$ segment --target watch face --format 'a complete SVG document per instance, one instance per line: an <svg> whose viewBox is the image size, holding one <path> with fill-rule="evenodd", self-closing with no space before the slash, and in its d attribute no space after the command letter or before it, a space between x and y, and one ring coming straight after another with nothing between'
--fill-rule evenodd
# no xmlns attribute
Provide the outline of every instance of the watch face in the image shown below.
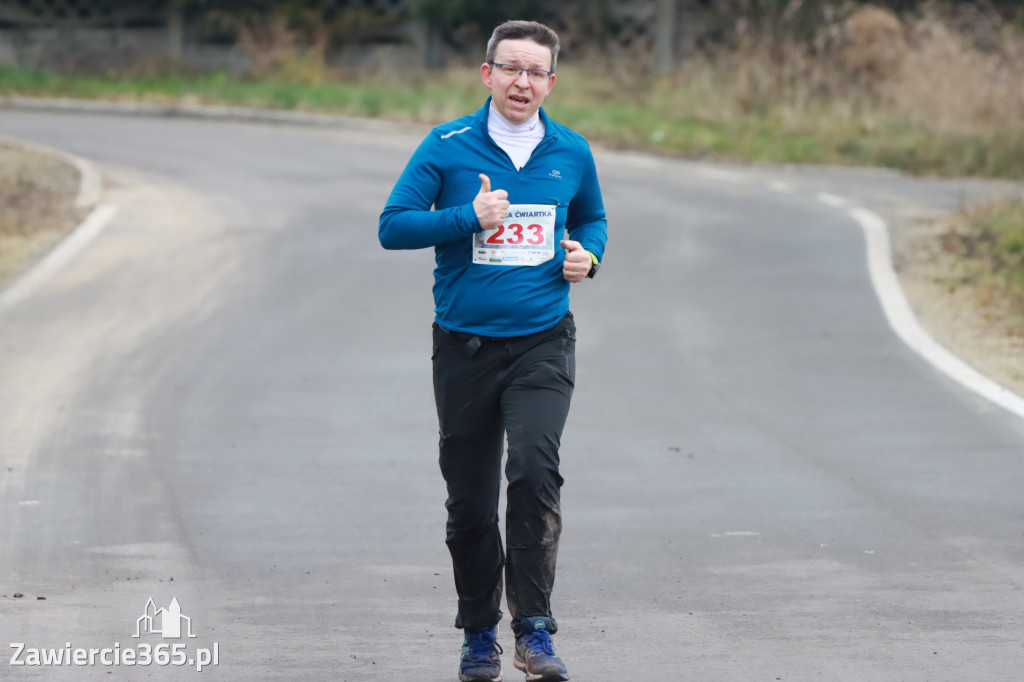
<svg viewBox="0 0 1024 682"><path fill-rule="evenodd" d="M596 275L600 267L600 263L594 263L591 268L587 275L588 278L594 278Z"/></svg>

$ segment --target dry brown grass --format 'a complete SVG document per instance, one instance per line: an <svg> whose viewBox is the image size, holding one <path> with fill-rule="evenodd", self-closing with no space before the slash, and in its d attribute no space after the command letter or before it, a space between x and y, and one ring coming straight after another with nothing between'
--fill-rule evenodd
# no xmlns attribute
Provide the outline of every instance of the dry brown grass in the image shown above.
<svg viewBox="0 0 1024 682"><path fill-rule="evenodd" d="M650 88L650 82L610 69L617 89L632 93L640 107L685 119L715 123L740 122L782 135L797 134L814 140L821 150L817 161L891 166L923 173L1024 177L1024 33L978 7L943 13L932 7L912 16L898 17L887 9L867 6L846 17L836 14L819 26L811 38L798 38L795 27L738 24L731 40L683 62L675 74Z"/></svg>
<svg viewBox="0 0 1024 682"><path fill-rule="evenodd" d="M869 6L852 15L846 22L847 39L848 43L843 50L843 55L846 66L850 71L861 75L868 83L890 80L901 72L907 57L908 47L903 34L903 27L899 19L889 10Z"/></svg>
<svg viewBox="0 0 1024 682"><path fill-rule="evenodd" d="M82 217L73 205L78 189L78 172L72 166L41 153L0 144L0 282L19 272L28 263L50 248L75 226Z"/></svg>
<svg viewBox="0 0 1024 682"><path fill-rule="evenodd" d="M988 20L983 16L968 16L960 23L940 20L937 16L926 16L906 28L911 47L908 55L905 76L893 80L889 87L889 96L898 110L922 124L931 126L943 133L967 133L987 137L1010 134L1018 140L1024 139L1024 37Z"/></svg>
<svg viewBox="0 0 1024 682"><path fill-rule="evenodd" d="M774 30L753 30L740 23L734 43L712 55L736 74L730 88L733 100L754 102L806 98L841 97L878 108L887 107L926 123L937 119L967 123L974 129L983 124L1021 124L1024 100L1024 34L978 6L941 14L935 7L901 19L888 9L866 6L844 18L837 16L820 26L812 40L798 40L784 27Z"/></svg>
<svg viewBox="0 0 1024 682"><path fill-rule="evenodd" d="M332 28L312 9L301 10L280 8L276 11L265 13L255 11L236 13L214 12L211 17L219 24L235 33L237 47L247 54L253 61L246 75L255 80L271 80L315 86L325 82L331 74L325 59Z"/></svg>

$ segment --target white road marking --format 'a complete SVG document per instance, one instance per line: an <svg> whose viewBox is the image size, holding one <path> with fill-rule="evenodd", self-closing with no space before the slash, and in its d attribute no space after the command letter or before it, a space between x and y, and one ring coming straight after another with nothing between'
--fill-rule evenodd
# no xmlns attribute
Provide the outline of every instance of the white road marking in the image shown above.
<svg viewBox="0 0 1024 682"><path fill-rule="evenodd" d="M111 204L98 204L76 229L45 257L11 286L0 293L0 315L35 292L55 273L69 262L93 240L99 235L116 213L117 207Z"/></svg>
<svg viewBox="0 0 1024 682"><path fill-rule="evenodd" d="M1024 399L981 373L940 345L920 326L904 294L892 265L891 249L887 224L877 214L862 208L848 208L848 211L861 226L866 237L868 266L871 281L889 323L900 339L935 367L968 389L1020 417L1024 417ZM839 208L846 208L849 202L845 197L825 192L818 192L815 197L818 202ZM740 175L731 172L707 168L699 170L703 177L742 182ZM782 181L772 181L767 185L771 190L782 192L792 191L792 186ZM732 535L727 533L711 537L723 537Z"/></svg>
<svg viewBox="0 0 1024 682"><path fill-rule="evenodd" d="M735 184L741 184L746 180L745 176L735 172L709 167L699 167L697 172L701 177L728 182Z"/></svg>
<svg viewBox="0 0 1024 682"><path fill-rule="evenodd" d="M838 207L843 207L847 205L847 200L840 196L823 192L818 192L815 198L820 202L827 205Z"/></svg>
<svg viewBox="0 0 1024 682"><path fill-rule="evenodd" d="M868 267L871 281L889 323L900 339L934 366L968 389L1020 417L1024 417L1024 399L979 372L936 342L918 323L900 285L892 264L891 248L887 225L880 216L862 207L848 210L861 226L866 237Z"/></svg>

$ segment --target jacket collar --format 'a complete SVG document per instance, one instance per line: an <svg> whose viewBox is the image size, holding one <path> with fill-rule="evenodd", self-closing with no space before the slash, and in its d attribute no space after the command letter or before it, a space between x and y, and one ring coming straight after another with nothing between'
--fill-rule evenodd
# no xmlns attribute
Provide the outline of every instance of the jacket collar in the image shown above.
<svg viewBox="0 0 1024 682"><path fill-rule="evenodd" d="M489 137L488 122L489 113L492 97L489 95L482 108L477 111L475 115L485 136ZM554 138L558 137L557 123L551 120L542 106L539 110L539 116L545 127L545 135L544 139Z"/></svg>

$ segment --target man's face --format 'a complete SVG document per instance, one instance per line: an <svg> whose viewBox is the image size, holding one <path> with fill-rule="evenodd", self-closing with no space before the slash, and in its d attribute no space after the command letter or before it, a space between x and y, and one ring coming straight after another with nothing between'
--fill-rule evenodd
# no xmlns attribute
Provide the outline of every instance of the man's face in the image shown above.
<svg viewBox="0 0 1024 682"><path fill-rule="evenodd" d="M497 111L511 122L520 124L526 122L535 115L554 86L555 78L554 74L538 83L530 79L527 73L521 72L514 77L507 75L497 68L485 63L481 67L481 74L483 82L492 93L492 102ZM494 63L510 64L529 69L551 70L552 57L550 49L531 40L519 39L507 39L501 41L495 49Z"/></svg>

